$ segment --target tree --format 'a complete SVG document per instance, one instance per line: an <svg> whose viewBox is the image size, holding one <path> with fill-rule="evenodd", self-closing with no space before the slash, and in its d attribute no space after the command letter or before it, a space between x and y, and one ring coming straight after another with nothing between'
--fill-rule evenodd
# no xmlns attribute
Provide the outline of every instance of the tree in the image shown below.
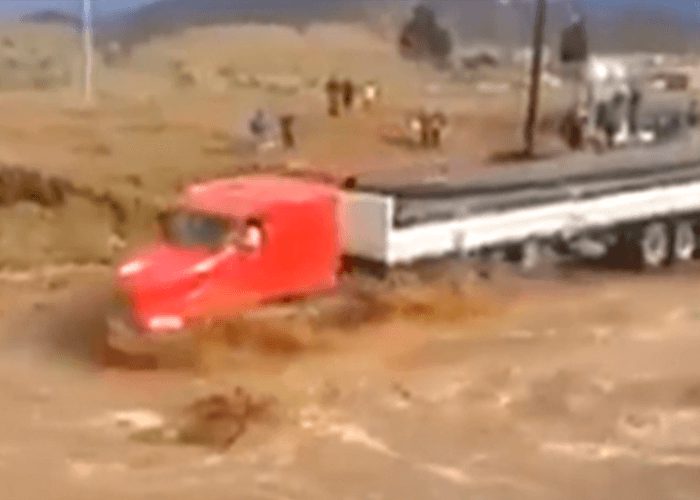
<svg viewBox="0 0 700 500"><path fill-rule="evenodd" d="M446 63L453 50L452 38L449 32L438 24L435 13L430 7L423 5L417 5L413 10L412 16L403 27L399 39L399 53L406 59L431 62L442 66Z"/></svg>
<svg viewBox="0 0 700 500"><path fill-rule="evenodd" d="M578 19L562 31L560 46L560 58L563 63L576 63L585 62L588 58L589 51L588 44L588 38L585 24L583 19Z"/></svg>
<svg viewBox="0 0 700 500"><path fill-rule="evenodd" d="M453 46L451 37L448 31L439 27L434 34L430 41L430 52L433 58L434 62L441 64L445 64L452 52Z"/></svg>

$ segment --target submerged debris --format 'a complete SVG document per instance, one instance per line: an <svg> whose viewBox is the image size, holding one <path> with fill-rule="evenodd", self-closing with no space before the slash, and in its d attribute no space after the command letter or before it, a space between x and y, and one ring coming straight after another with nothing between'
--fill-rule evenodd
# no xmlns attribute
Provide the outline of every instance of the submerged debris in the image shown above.
<svg viewBox="0 0 700 500"><path fill-rule="evenodd" d="M237 387L229 394L213 394L197 399L183 409L180 414L162 425L137 432L132 435L133 439L153 443L170 443L203 446L223 451L229 448L247 431L249 423L259 420L268 415L273 401L269 398L257 398L241 387Z"/></svg>

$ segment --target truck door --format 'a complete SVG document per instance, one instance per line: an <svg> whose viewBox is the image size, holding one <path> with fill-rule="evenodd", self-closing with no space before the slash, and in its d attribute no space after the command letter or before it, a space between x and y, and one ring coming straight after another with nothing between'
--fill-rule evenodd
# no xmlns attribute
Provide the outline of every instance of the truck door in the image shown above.
<svg viewBox="0 0 700 500"><path fill-rule="evenodd" d="M239 311L254 306L264 300L266 292L262 272L264 266L265 240L264 225L257 223L248 233L233 229L229 243L196 270L202 275L203 284L193 297L195 315L222 317L234 315Z"/></svg>
<svg viewBox="0 0 700 500"><path fill-rule="evenodd" d="M258 302L267 300L271 292L271 284L268 279L267 262L270 253L269 226L263 220L251 219L246 222L239 245L240 257L239 279L251 296Z"/></svg>

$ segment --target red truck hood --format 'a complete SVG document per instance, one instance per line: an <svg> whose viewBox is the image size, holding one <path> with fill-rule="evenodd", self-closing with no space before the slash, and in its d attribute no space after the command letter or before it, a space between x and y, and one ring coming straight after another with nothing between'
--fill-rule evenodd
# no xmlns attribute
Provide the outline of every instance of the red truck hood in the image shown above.
<svg viewBox="0 0 700 500"><path fill-rule="evenodd" d="M161 244L135 255L123 263L118 270L118 287L127 297L133 318L143 326L154 316L171 315L185 318L193 304L192 297L202 286L206 280L206 265L213 257L211 253L198 249L187 249Z"/></svg>
<svg viewBox="0 0 700 500"><path fill-rule="evenodd" d="M128 289L172 284L173 281L178 281L189 275L197 272L197 265L207 261L213 257L207 250L197 249L188 249L161 244L136 254L122 264L118 269L120 282Z"/></svg>

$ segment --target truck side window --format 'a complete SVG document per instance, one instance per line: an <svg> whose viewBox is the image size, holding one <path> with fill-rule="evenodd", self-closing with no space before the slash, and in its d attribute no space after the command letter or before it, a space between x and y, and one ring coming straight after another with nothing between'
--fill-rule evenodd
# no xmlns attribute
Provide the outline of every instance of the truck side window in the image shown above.
<svg viewBox="0 0 700 500"><path fill-rule="evenodd" d="M264 234L263 225L261 221L257 219L250 219L246 221L244 230L242 246L245 251L252 252L259 250L264 245Z"/></svg>

